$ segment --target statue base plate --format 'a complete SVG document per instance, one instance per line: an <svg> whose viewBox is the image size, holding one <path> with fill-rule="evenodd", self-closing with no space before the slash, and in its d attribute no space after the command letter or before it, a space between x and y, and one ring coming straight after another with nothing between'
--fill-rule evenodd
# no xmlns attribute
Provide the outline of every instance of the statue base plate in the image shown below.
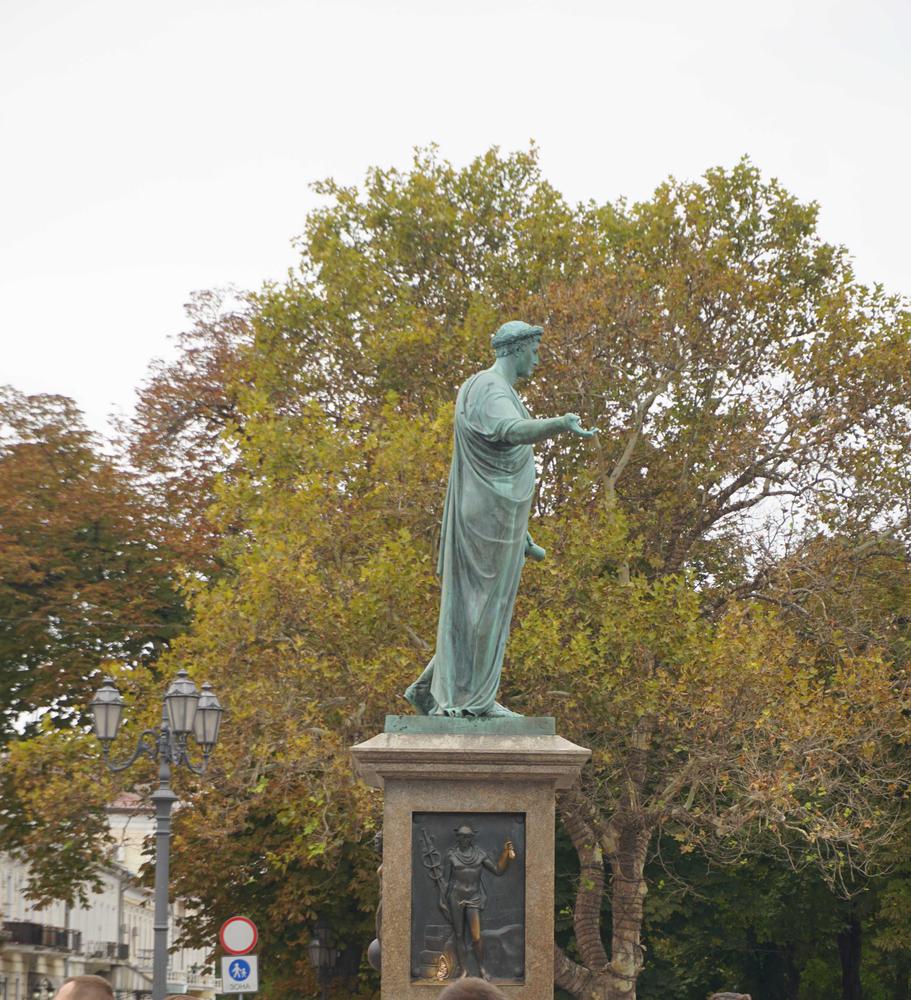
<svg viewBox="0 0 911 1000"><path fill-rule="evenodd" d="M514 717L502 716L480 717L463 717L408 715L386 715L384 733L413 734L499 735L518 736L556 736L555 721L553 717Z"/></svg>

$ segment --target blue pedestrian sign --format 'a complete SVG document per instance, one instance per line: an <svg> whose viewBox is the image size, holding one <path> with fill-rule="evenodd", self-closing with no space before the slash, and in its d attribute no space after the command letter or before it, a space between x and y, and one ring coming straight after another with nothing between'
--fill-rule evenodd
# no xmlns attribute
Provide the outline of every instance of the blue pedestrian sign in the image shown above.
<svg viewBox="0 0 911 1000"><path fill-rule="evenodd" d="M248 962L237 957L229 966L229 974L231 979L236 982L242 982L248 979L250 975L250 967Z"/></svg>
<svg viewBox="0 0 911 1000"><path fill-rule="evenodd" d="M242 957L236 955L223 957L221 961L222 969L222 993L226 994L237 993L249 993L258 991L258 969L257 956L248 954Z"/></svg>

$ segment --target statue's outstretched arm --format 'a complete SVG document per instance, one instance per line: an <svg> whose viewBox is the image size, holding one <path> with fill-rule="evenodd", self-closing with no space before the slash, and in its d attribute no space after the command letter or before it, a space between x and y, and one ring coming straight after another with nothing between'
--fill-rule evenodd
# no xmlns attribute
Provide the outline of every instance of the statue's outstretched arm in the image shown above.
<svg viewBox="0 0 911 1000"><path fill-rule="evenodd" d="M562 416L552 418L520 420L515 422L504 435L509 444L532 444L558 435L567 432L583 437L592 437L597 431L582 428L579 416L573 413L567 413Z"/></svg>

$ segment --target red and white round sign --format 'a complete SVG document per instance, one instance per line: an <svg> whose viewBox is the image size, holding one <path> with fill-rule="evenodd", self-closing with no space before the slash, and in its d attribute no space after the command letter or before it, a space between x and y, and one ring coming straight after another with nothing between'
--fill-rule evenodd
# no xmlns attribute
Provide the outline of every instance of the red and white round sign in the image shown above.
<svg viewBox="0 0 911 1000"><path fill-rule="evenodd" d="M233 916L224 922L219 933L219 940L224 951L233 955L245 955L254 949L258 941L258 932L256 926L249 918L242 916Z"/></svg>

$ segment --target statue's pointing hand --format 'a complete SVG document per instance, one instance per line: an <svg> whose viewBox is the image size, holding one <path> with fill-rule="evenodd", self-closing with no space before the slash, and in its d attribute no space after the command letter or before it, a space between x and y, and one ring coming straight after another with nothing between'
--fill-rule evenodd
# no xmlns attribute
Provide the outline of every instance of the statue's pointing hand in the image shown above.
<svg viewBox="0 0 911 1000"><path fill-rule="evenodd" d="M584 429L581 425L580 417L576 414L572 413L566 413L562 418L566 426L566 430L578 436L588 438L593 436L597 433L597 429Z"/></svg>
<svg viewBox="0 0 911 1000"><path fill-rule="evenodd" d="M503 852L510 861L515 860L516 856L516 852L513 844L511 840L507 839L504 845L504 852Z"/></svg>

